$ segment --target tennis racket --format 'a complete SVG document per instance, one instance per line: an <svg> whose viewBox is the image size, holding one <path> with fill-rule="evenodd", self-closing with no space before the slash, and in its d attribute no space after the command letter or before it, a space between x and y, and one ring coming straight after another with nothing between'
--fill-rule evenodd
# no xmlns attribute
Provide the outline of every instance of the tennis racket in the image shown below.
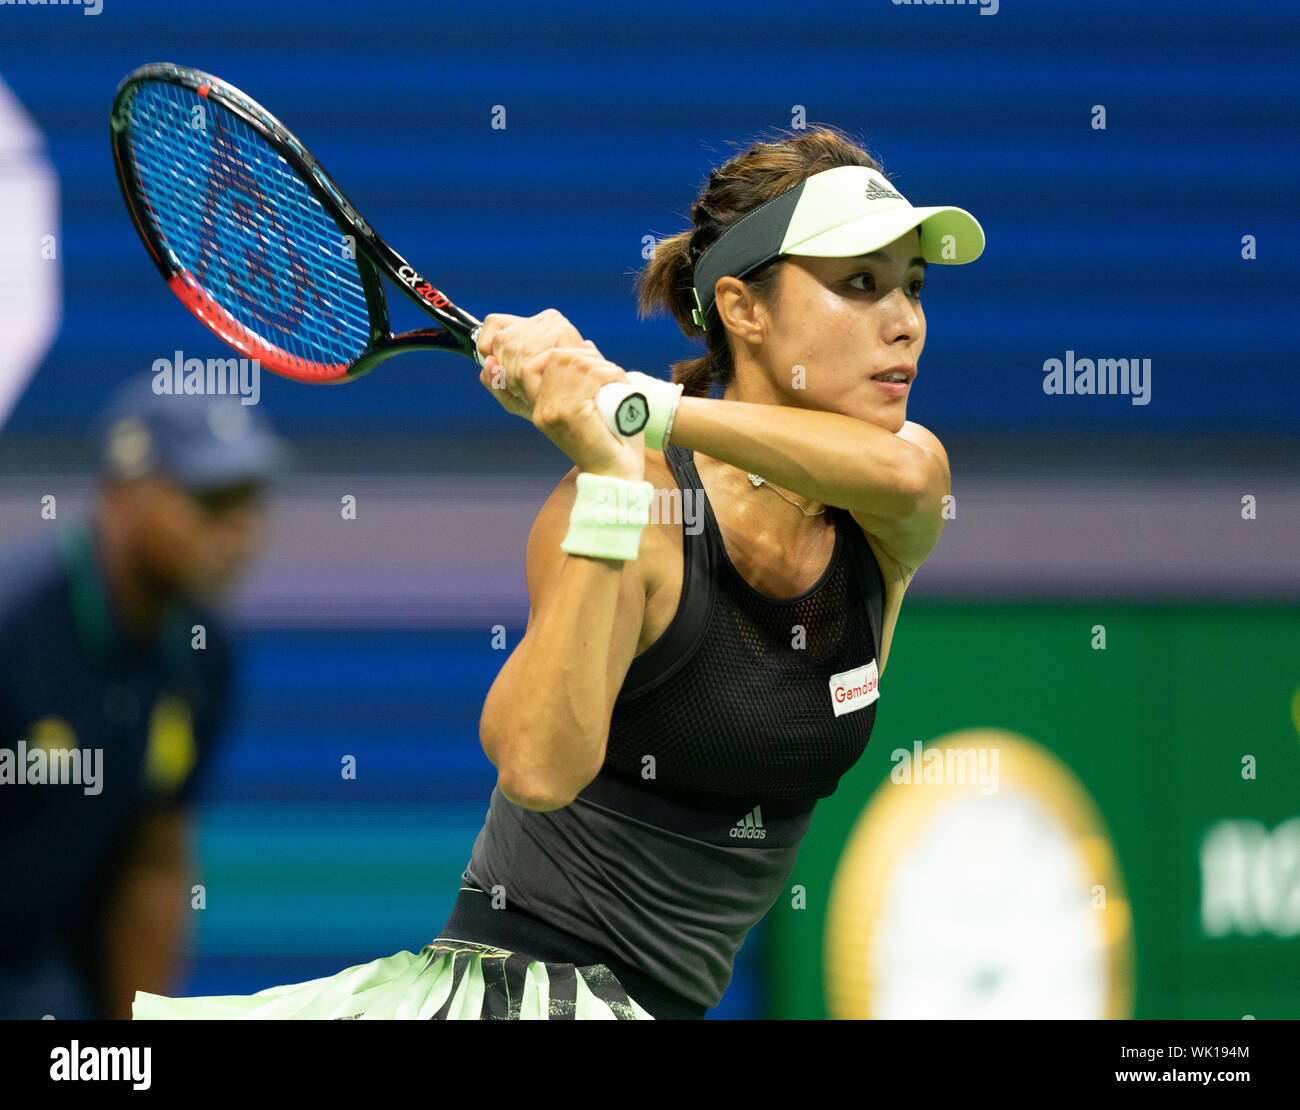
<svg viewBox="0 0 1300 1110"><path fill-rule="evenodd" d="M132 221L162 277L185 306L220 339L273 372L306 383L351 381L393 356L411 350L446 350L483 362L474 342L482 322L454 304L390 247L352 205L303 145L271 114L242 92L206 73L166 62L136 68L118 87L111 112L112 147L118 180ZM627 383L607 383L596 393L596 405L613 433L630 437L643 429L649 414L646 396ZM392 334L381 273L436 321L439 326Z"/></svg>

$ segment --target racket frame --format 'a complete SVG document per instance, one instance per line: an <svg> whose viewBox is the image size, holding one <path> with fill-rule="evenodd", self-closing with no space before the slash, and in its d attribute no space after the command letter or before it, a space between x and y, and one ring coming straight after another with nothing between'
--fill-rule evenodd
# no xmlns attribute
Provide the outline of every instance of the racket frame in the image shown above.
<svg viewBox="0 0 1300 1110"><path fill-rule="evenodd" d="M370 335L367 347L341 374L330 378L290 376L302 382L334 384L355 379L394 355L413 350L448 350L483 362L475 342L481 321L457 306L431 284L373 229L314 157L278 119L242 91L205 72L170 63L152 63L135 69L117 86L111 116L112 149L119 186L136 230L163 278L192 313L231 346L248 356L258 357L267 368L284 374L283 348L254 344L214 313L205 311L202 295L227 312L191 278L163 242L159 242L146 212L151 208L130 154L132 101L138 88L146 82L161 82L183 88L233 114L287 162L345 236L352 236L356 261L369 318ZM380 273L443 326L393 335ZM240 324L241 330L255 335L251 328Z"/></svg>

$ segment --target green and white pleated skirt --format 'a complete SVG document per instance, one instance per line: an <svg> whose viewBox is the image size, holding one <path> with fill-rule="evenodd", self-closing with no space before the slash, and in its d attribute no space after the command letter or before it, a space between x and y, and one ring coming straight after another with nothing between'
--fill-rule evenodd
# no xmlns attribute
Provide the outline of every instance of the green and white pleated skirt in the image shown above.
<svg viewBox="0 0 1300 1110"><path fill-rule="evenodd" d="M612 971L602 963L584 966L541 961L489 945L440 937L415 954L405 951L311 981L268 988L254 994L174 998L137 991L133 1005L133 1019L358 1019L381 1020L414 1019L476 1020L485 1019L652 1019L652 1015L629 996Z"/></svg>

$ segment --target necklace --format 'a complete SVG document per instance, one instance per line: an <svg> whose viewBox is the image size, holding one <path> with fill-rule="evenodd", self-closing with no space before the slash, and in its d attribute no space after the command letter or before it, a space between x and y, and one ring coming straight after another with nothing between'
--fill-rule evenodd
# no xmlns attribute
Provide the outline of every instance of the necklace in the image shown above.
<svg viewBox="0 0 1300 1110"><path fill-rule="evenodd" d="M748 475L749 479L755 488L765 484L768 484L768 488L775 492L785 500L796 507L807 516L814 516L823 514L826 510L825 506L822 510L815 513L811 513L804 509L802 505L786 496L773 486L767 483L766 479L751 472Z"/></svg>

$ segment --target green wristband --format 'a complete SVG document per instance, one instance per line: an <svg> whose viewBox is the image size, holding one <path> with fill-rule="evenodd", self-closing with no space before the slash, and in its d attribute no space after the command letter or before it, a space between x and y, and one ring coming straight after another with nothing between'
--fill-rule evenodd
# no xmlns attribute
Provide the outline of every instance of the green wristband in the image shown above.
<svg viewBox="0 0 1300 1110"><path fill-rule="evenodd" d="M645 394L649 407L648 419L644 429L645 446L662 451L668 442L678 405L684 388L682 384L663 381L638 371L631 371L626 373L631 384Z"/></svg>
<svg viewBox="0 0 1300 1110"><path fill-rule="evenodd" d="M577 495L571 512L569 530L560 547L565 553L619 560L635 559L638 555L640 535L649 518L654 486L650 481L632 481L580 471L577 478Z"/></svg>

